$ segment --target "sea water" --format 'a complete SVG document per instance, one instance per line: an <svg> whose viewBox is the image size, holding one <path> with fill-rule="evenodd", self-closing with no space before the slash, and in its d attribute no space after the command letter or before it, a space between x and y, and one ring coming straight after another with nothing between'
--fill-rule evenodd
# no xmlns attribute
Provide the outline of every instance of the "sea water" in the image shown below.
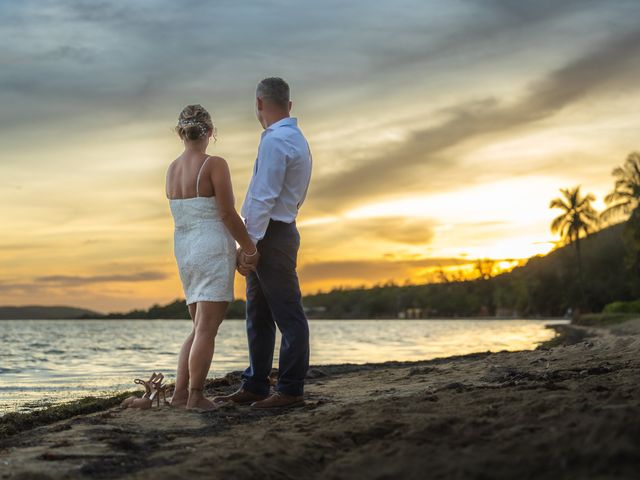
<svg viewBox="0 0 640 480"><path fill-rule="evenodd" d="M140 388L132 383L134 377L148 378L152 371L162 371L169 382L174 380L178 351L193 326L188 320L0 320L0 415L12 411L27 411L64 401L91 395L109 395L119 391ZM394 320L310 320L311 365L421 360L486 351L531 349L556 335L546 325L565 322L561 320ZM239 320L227 320L221 325L216 341L214 358L209 376L221 376L230 371L244 370L248 363L245 323ZM278 334L274 363L277 367L279 340Z"/></svg>

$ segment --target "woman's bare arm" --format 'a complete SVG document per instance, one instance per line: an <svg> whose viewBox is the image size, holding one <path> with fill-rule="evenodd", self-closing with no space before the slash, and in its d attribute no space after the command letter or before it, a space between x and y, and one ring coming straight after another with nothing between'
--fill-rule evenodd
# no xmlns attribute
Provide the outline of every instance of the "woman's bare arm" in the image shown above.
<svg viewBox="0 0 640 480"><path fill-rule="evenodd" d="M232 183L229 168L227 163L222 157L213 157L214 161L211 170L211 179L217 201L219 213L224 224L232 236L238 243L244 252L250 254L256 251L256 248L249 236L243 221L236 211L235 206Z"/></svg>
<svg viewBox="0 0 640 480"><path fill-rule="evenodd" d="M165 179L165 191L166 197L170 199L170 195L169 180L171 172L174 162L172 162L168 167L166 172Z"/></svg>

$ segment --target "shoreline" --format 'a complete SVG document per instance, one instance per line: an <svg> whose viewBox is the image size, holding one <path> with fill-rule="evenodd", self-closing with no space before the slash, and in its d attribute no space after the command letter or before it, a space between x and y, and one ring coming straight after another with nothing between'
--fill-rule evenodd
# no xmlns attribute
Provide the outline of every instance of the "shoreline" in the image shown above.
<svg viewBox="0 0 640 480"><path fill-rule="evenodd" d="M570 321L570 319L563 317L548 317L544 316L524 317L502 316L452 317L407 318L385 317L357 318L341 317L332 318L308 316L308 320L321 321L449 321L453 320L468 321L468 320L481 321L487 320L506 321L522 320L525 321ZM88 317L86 318L34 318L30 319L22 318L0 318L0 321L84 321L107 320L105 321L118 320L155 321L191 321L191 318L156 318L126 317L117 318L101 317ZM245 318L234 317L232 318L225 318L224 321L245 321Z"/></svg>
<svg viewBox="0 0 640 480"><path fill-rule="evenodd" d="M149 478L183 478L187 473L226 478L333 478L423 478L427 470L432 478L634 478L640 467L640 386L637 380L640 373L640 318L604 328L552 324L557 336L534 350L486 352L414 362L387 362L380 364L313 366L309 372L306 407L286 412L256 412L247 407L229 405L213 412L201 414L163 406L146 411L124 410L114 407L87 412L0 438L0 465L4 465L5 478ZM226 393L238 388L238 372L207 382L207 395Z"/></svg>
<svg viewBox="0 0 640 480"><path fill-rule="evenodd" d="M78 415L100 412L118 405L127 396L141 393L137 390L128 390L109 396L87 396L27 412L9 412L0 416L0 448L2 440L19 433ZM436 362L462 360L468 358L478 358L495 352L486 351L445 357L439 357L427 360L409 361L390 361L375 363L353 363L318 365L310 365L308 378L312 379L321 371L327 374L340 374L385 368L409 367L427 362ZM537 349L555 346L572 344L585 338L589 335L567 324L554 324L545 326L557 332L555 337L540 344L535 349L519 351L533 351ZM241 371L232 371L221 377L207 379L207 386L223 385L230 379L239 378Z"/></svg>

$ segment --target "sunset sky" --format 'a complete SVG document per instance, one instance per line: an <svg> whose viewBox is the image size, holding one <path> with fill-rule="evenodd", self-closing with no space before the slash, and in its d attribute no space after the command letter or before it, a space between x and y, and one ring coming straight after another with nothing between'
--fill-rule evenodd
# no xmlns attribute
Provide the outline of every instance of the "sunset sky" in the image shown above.
<svg viewBox="0 0 640 480"><path fill-rule="evenodd" d="M636 1L539 0L397 1L138 1L0 1L0 305L75 305L109 312L141 308L183 297L173 254L172 221L164 191L165 170L183 147L172 129L183 106L199 102L211 111L220 136L208 153L224 156L231 166L238 210L245 194L261 131L254 114L255 85L263 76L283 76L291 85L295 116L310 142L314 160L313 182L298 221L302 237L299 271L304 292L389 281L430 282L434 268L458 267L477 258L520 259L550 251L555 240L548 227L556 213L547 207L560 188L579 185L596 195L599 210L612 186L611 170L640 146L640 3Z"/></svg>

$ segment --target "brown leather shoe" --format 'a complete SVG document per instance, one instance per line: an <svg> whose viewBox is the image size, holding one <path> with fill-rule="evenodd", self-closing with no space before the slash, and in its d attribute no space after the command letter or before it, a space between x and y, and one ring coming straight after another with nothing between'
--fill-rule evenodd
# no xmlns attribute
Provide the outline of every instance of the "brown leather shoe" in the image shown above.
<svg viewBox="0 0 640 480"><path fill-rule="evenodd" d="M288 395L278 392L276 392L266 399L252 403L250 407L257 409L269 409L290 408L304 406L304 396L294 396Z"/></svg>
<svg viewBox="0 0 640 480"><path fill-rule="evenodd" d="M256 394L240 388L239 390L230 395L214 397L212 402L216 403L233 402L237 404L244 405L263 400L267 398L267 395L262 395Z"/></svg>

